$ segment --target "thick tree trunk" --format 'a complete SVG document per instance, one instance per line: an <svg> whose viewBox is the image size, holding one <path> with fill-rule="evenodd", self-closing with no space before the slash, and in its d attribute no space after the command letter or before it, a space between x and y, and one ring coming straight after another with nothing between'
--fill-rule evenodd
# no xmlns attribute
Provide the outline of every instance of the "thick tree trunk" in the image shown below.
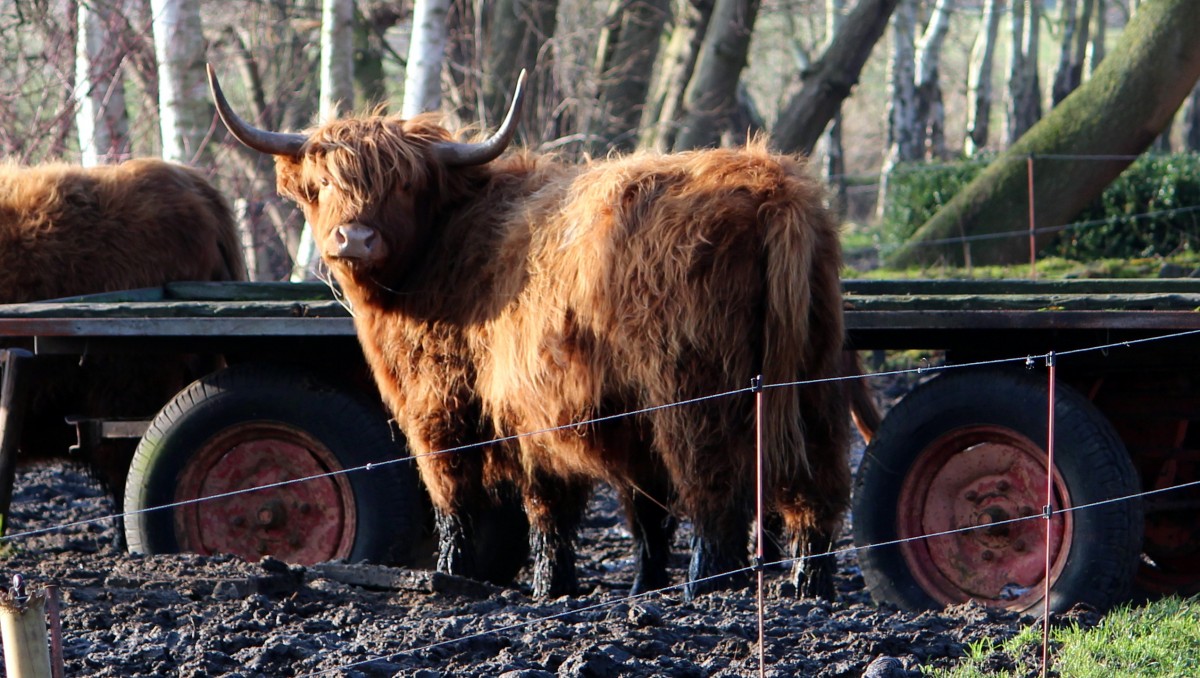
<svg viewBox="0 0 1200 678"><path fill-rule="evenodd" d="M974 263L1009 263L1026 260L1030 247L1026 238L1004 236L1028 229L1027 158L1051 154L1128 156L1143 152L1170 121L1200 77L1200 40L1196 40L1194 27L1200 26L1200 3L1193 0L1146 0L1124 31L1112 55L1092 77L1052 111L928 221L891 260L896 266L935 261L961 262L966 246ZM1050 159L1034 162L1035 225L1040 228L1066 224L1130 164L1127 159L1064 164L1062 160ZM965 236L1000 236L965 244L940 242ZM1038 248L1051 243L1054 234L1038 236Z"/></svg>
<svg viewBox="0 0 1200 678"><path fill-rule="evenodd" d="M211 164L211 149L207 141L215 129L213 125L215 111L210 101L205 70L205 42L202 30L198 0L152 0L153 29L158 67L160 125L162 138L162 157L167 160L200 165Z"/></svg>
<svg viewBox="0 0 1200 678"><path fill-rule="evenodd" d="M968 115L964 147L964 155L972 156L987 146L990 130L990 118L992 107L992 85L993 63L999 25L1004 5L1004 0L986 0L980 30L973 45L968 76Z"/></svg>
<svg viewBox="0 0 1200 678"><path fill-rule="evenodd" d="M364 107L369 108L388 101L387 82L384 71L384 58L383 33L391 24L372 23L372 19L368 17L364 21L356 23L354 27L354 50L353 73L358 96Z"/></svg>
<svg viewBox="0 0 1200 678"><path fill-rule="evenodd" d="M419 0L415 3L409 52L405 72L405 85L401 116L408 119L422 112L439 110L441 103L441 76L446 44L449 0Z"/></svg>
<svg viewBox="0 0 1200 678"><path fill-rule="evenodd" d="M709 27L702 45L693 76L686 89L684 99L685 110L673 147L677 150L716 146L736 111L736 92L741 73L745 66L751 37L759 5L759 0L717 0Z"/></svg>
<svg viewBox="0 0 1200 678"><path fill-rule="evenodd" d="M598 82L599 121L598 142L591 145L593 154L599 155L611 150L628 151L636 147L643 108L647 100L661 36L670 14L670 0L613 0L601 39L596 62Z"/></svg>
<svg viewBox="0 0 1200 678"><path fill-rule="evenodd" d="M78 6L77 24L76 74L78 105L76 111L76 121L83 166L91 166L116 162L129 156L131 149L128 115L124 93L125 82L120 39L124 23L117 9L107 2L83 3Z"/></svg>
<svg viewBox="0 0 1200 678"><path fill-rule="evenodd" d="M899 0L860 0L846 16L838 33L819 59L805 76L801 89L783 108L771 136L771 144L780 151L810 153L845 98L849 96L873 47L882 35Z"/></svg>
<svg viewBox="0 0 1200 678"><path fill-rule="evenodd" d="M496 124L506 113L512 88L521 70L526 69L529 74L529 90L537 93L553 76L547 60L550 55L542 53L542 48L555 33L558 0L498 0L493 4L489 3L486 30L487 37L484 48L485 64L482 86L484 107L482 124Z"/></svg>
<svg viewBox="0 0 1200 678"><path fill-rule="evenodd" d="M684 93L692 76L715 4L715 0L674 0L673 27L657 78L647 101L640 125L643 131L639 146L664 151L672 149L683 109Z"/></svg>

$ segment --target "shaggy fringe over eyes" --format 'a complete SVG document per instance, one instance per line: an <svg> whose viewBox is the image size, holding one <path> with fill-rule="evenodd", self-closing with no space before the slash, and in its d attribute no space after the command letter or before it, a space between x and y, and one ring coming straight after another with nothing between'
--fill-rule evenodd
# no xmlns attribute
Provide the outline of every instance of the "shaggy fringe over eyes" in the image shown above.
<svg viewBox="0 0 1200 678"><path fill-rule="evenodd" d="M438 123L438 114L426 113L407 120L394 116L375 115L333 121L312 133L308 152L320 159L313 165L305 163L305 185L316 185L318 168L332 179L348 209L360 213L372 204L379 204L398 189L414 193L420 193L448 180L438 165L429 160L429 147L436 142L452 140L452 134Z"/></svg>

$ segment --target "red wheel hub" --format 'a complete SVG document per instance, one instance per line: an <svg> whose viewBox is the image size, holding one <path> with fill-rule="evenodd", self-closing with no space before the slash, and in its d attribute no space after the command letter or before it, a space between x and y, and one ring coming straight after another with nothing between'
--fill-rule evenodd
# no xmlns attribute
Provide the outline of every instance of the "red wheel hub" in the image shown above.
<svg viewBox="0 0 1200 678"><path fill-rule="evenodd" d="M200 449L188 462L177 485L176 501L188 501L208 497L216 498L184 505L176 510L176 529L183 550L205 554L230 553L253 562L268 554L290 563L309 564L347 557L353 547L356 522L352 489L344 474L324 475L342 469L335 456L321 443L299 429L272 422L251 422L226 429ZM325 476L300 482L287 482L315 476Z"/></svg>
<svg viewBox="0 0 1200 678"><path fill-rule="evenodd" d="M975 529L902 543L900 548L913 575L924 590L943 606L974 599L986 605L1024 610L1043 597L1047 534L1045 519L1013 520L1039 515L1046 502L1046 451L1018 432L1000 426L970 426L943 435L923 450L901 486L898 523L901 540L969 528ZM1050 521L1051 583L1058 577L1069 551L1072 523L1070 514L1055 514ZM1063 479L1055 472L1053 509L1070 505Z"/></svg>

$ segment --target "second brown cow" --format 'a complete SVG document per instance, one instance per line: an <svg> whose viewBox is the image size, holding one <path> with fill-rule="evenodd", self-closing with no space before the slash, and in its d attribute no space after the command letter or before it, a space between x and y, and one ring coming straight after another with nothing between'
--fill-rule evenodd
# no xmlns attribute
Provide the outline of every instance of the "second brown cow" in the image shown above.
<svg viewBox="0 0 1200 678"><path fill-rule="evenodd" d="M136 159L117 165L87 168L63 164L28 166L0 162L0 303L17 303L154 286L174 281L212 281L245 280L246 272L238 233L227 202L198 170L154 159ZM68 416L150 416L195 376L192 363L181 356L113 356L89 354L83 357L40 357L35 364L34 387L19 446L23 460L65 456L76 437L73 429L63 420ZM89 450L93 457L84 460L119 501L133 450L133 441L113 441Z"/></svg>
<svg viewBox="0 0 1200 678"><path fill-rule="evenodd" d="M232 112L213 79L214 95L225 124L246 146L275 155L279 191L302 206L322 254L353 307L357 331L381 391L410 444L435 507L441 570L474 576L470 532L489 508L488 493L508 483L518 487L531 525L534 593L553 596L575 588L573 537L593 482L606 481L618 491L629 519L639 565L634 591L664 586L672 515L687 517L695 528L687 596L724 584L719 575L745 566L755 492L755 397L744 392L758 373L769 385L834 377L841 372L843 339L839 230L824 206L824 192L799 158L771 154L758 142L741 149L624 157L575 166L525 151L502 155L512 135L521 87L502 129L482 143L460 143L432 118L363 117L332 121L306 135L255 130ZM767 482L771 510L781 516L794 555L824 553L838 527L849 493L847 402L839 381L765 390ZM832 558L797 560L796 577L802 593L832 596Z"/></svg>

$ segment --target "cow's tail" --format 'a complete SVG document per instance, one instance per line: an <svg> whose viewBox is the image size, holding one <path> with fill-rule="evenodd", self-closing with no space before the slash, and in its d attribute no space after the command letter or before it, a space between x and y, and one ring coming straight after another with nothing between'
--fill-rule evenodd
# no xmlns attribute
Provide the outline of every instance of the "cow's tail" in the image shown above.
<svg viewBox="0 0 1200 678"><path fill-rule="evenodd" d="M793 185L781 193L789 197L766 206L760 214L766 224L766 294L763 363L763 376L768 388L764 395L767 424L767 465L774 483L797 478L797 474L813 479L813 469L805 439L805 420L802 407L838 399L843 385L831 382L797 386L770 386L801 381L826 380L839 376L844 370L842 357L843 329L840 277L841 258L838 226L824 205L824 196L816 181L805 176L798 167L788 179ZM817 389L803 393L800 389Z"/></svg>
<svg viewBox="0 0 1200 678"><path fill-rule="evenodd" d="M844 376L851 377L847 386L852 419L864 441L869 444L873 438L881 423L882 415L872 393L868 379L864 378L865 372L858 352L847 349L844 354Z"/></svg>

